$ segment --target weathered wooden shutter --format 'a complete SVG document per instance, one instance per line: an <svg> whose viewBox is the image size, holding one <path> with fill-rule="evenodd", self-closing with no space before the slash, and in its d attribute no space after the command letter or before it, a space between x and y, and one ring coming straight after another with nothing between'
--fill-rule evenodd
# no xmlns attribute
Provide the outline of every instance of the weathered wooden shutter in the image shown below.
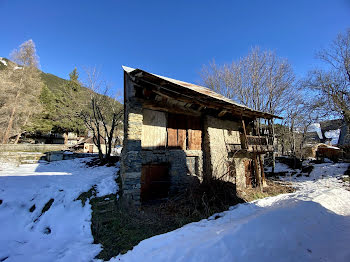
<svg viewBox="0 0 350 262"><path fill-rule="evenodd" d="M168 147L171 148L177 148L178 146L178 132L176 124L176 120L173 114L169 114L168 117Z"/></svg>
<svg viewBox="0 0 350 262"><path fill-rule="evenodd" d="M167 137L166 122L166 116L164 112L161 112L147 109L143 109L143 115L142 136L142 140L141 142L142 148L146 149L161 148L166 146Z"/></svg>
<svg viewBox="0 0 350 262"><path fill-rule="evenodd" d="M188 137L188 149L191 150L201 150L202 136L202 134L200 122L200 118L198 117L187 117Z"/></svg>
<svg viewBox="0 0 350 262"><path fill-rule="evenodd" d="M178 127L178 147L182 149L182 150L186 150L186 116L182 115L176 115L176 123Z"/></svg>
<svg viewBox="0 0 350 262"><path fill-rule="evenodd" d="M168 114L168 147L171 148L177 148L185 150L186 148L186 117L182 115L170 114Z"/></svg>

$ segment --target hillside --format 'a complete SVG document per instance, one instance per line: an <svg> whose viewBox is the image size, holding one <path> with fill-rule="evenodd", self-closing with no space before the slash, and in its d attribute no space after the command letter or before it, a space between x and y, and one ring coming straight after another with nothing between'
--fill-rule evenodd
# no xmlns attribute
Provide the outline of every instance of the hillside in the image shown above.
<svg viewBox="0 0 350 262"><path fill-rule="evenodd" d="M82 134L86 133L86 128L83 121L79 116L80 110L90 110L86 105L90 98L90 92L93 92L87 88L82 86L78 80L74 81L64 79L52 74L40 71L44 86L40 93L39 100L43 109L40 113L32 117L30 124L26 127L26 131L34 133L60 132L77 132L78 134ZM4 70L10 63L14 64L13 62L5 58L0 58L0 70ZM120 103L111 98L108 98L108 103L112 103L122 107Z"/></svg>

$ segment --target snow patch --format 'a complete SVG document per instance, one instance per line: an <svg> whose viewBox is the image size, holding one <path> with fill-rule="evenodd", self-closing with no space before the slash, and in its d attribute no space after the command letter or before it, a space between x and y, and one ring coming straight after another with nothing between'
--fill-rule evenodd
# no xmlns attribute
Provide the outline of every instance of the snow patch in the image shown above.
<svg viewBox="0 0 350 262"><path fill-rule="evenodd" d="M4 64L6 67L7 65L6 59L5 61L1 56L0 58L0 62Z"/></svg>
<svg viewBox="0 0 350 262"><path fill-rule="evenodd" d="M308 132L317 132L319 138L322 139L323 139L323 136L322 135L320 123L315 123L311 124L308 128Z"/></svg>
<svg viewBox="0 0 350 262"><path fill-rule="evenodd" d="M0 198L3 202L0 206L0 258L8 257L5 261L91 261L101 250L101 246L93 244L93 238L91 232L91 207L88 201L83 207L80 200L76 200L81 193L89 190L92 186L96 185L100 196L116 192L118 187L114 180L118 167L88 167L84 164L88 159L75 159L48 163L29 164L17 166L10 163L0 163ZM42 215L42 209L50 199L54 199L50 208Z"/></svg>
<svg viewBox="0 0 350 262"><path fill-rule="evenodd" d="M336 129L338 130L330 130L325 132L325 137L328 138L332 139L331 142L332 145L337 145L338 143L339 138L340 134L340 129Z"/></svg>

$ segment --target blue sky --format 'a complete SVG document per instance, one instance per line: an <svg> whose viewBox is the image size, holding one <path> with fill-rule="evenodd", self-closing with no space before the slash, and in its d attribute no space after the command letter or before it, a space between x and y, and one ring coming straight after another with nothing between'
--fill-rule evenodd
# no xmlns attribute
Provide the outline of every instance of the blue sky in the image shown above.
<svg viewBox="0 0 350 262"><path fill-rule="evenodd" d="M0 56L7 57L12 50L28 39L33 39L36 44L42 70L66 78L75 65L81 73L84 67L97 66L105 79L116 88L122 88L123 82L121 65L141 68L150 72L190 82L196 83L200 82L199 74L201 67L214 59L219 63L228 62L246 55L253 45L276 51L277 55L289 59L298 77L302 76L317 64L314 55L316 50L327 46L336 36L350 26L350 0L328 0L260 1L256 0L236 1L181 1L127 1L53 0L21 0L0 0L1 25L0 30Z"/></svg>

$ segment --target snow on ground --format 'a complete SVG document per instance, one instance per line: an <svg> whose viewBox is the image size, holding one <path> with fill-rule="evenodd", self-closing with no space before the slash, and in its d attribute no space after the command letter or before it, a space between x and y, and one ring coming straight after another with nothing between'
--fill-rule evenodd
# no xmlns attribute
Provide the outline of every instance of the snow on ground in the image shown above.
<svg viewBox="0 0 350 262"><path fill-rule="evenodd" d="M316 165L308 178L282 164L277 164L276 171L290 173L282 179L292 182L298 190L293 193L266 198L232 207L227 211L198 222L189 224L174 231L144 240L126 254L115 257L111 261L137 262L142 261L264 261L350 261L350 251L348 247L350 240L350 193L339 179L347 168L348 164L325 163ZM93 185L97 185L98 196L102 196L119 190L114 180L117 167L85 167L83 158L49 163L31 164L17 166L7 163L0 163L0 198L3 202L0 206L0 261L92 261L101 249L100 245L94 245L91 233L91 208L88 202L83 208L80 201L74 201L81 193L89 190ZM52 198L54 202L49 210L40 216L42 208ZM35 204L36 208L32 213L28 210Z"/></svg>
<svg viewBox="0 0 350 262"><path fill-rule="evenodd" d="M0 198L2 202L0 206L0 261L10 262L15 261L91 261L101 250L100 245L92 245L93 239L91 232L91 208L89 202L83 207L80 200L74 201L81 193L89 190L92 186L97 185L98 197L118 191L117 185L114 180L118 167L87 167L84 162L89 159L75 159L48 163L28 164L17 166L10 163L0 163ZM43 207L51 199L55 199L49 210L40 216ZM28 211L34 204L36 208L33 212Z"/></svg>
<svg viewBox="0 0 350 262"><path fill-rule="evenodd" d="M142 261L233 261L350 261L350 250L348 246L350 242L350 194L338 178L347 170L348 164L339 164L327 163L316 165L309 177L290 176L284 179L290 180L298 188L296 192L258 200L250 203L242 204L233 207L228 211L221 213L219 218L215 220L215 215L209 219L187 225L177 230L165 234L159 235L143 241L132 250L125 254L115 257L110 261L123 261L127 262ZM281 171L290 171L281 163L277 168Z"/></svg>

